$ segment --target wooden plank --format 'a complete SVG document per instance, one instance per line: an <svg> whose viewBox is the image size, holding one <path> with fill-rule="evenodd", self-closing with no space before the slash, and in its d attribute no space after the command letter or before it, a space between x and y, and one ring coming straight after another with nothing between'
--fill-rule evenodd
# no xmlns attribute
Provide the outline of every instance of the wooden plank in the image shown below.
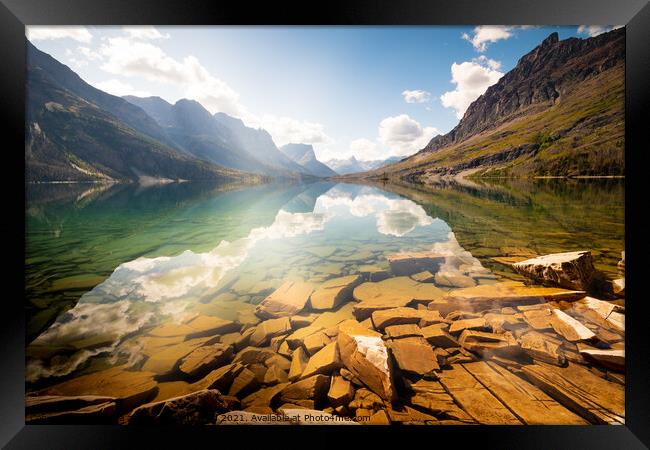
<svg viewBox="0 0 650 450"><path fill-rule="evenodd" d="M477 421L482 424L501 424L503 425L522 424L511 412L460 364L453 364L451 370L444 370L439 373L441 383L445 389L463 409L467 413Z"/></svg>
<svg viewBox="0 0 650 450"><path fill-rule="evenodd" d="M593 423L602 424L624 424L625 411L624 407L625 401L624 387L619 384L605 380L579 365L570 363L565 369L537 361L533 364L522 367L523 372L530 381L567 408Z"/></svg>
<svg viewBox="0 0 650 450"><path fill-rule="evenodd" d="M465 364L464 368L470 373L498 399L503 403L525 424L538 425L585 425L589 423L548 396L540 389L496 364L482 361Z"/></svg>

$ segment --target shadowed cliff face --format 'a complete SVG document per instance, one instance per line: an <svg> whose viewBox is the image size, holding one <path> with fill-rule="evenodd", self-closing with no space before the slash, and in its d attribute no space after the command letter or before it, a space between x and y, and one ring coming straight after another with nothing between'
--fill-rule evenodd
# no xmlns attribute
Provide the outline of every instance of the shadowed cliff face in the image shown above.
<svg viewBox="0 0 650 450"><path fill-rule="evenodd" d="M405 160L369 174L377 178L386 171L390 177L426 182L431 175L454 173L469 169L479 170L480 175L504 176L559 175L624 175L624 89L625 29L618 29L592 38L585 39L571 38L559 42L557 33L553 33L538 46L519 60L516 66L470 105L460 123L449 133L434 137L425 148Z"/></svg>

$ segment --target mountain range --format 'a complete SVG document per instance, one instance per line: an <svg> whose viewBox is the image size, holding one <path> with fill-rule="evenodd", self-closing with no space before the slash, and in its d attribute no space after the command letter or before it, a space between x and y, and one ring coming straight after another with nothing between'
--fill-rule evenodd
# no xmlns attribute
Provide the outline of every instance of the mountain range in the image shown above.
<svg viewBox="0 0 650 450"><path fill-rule="evenodd" d="M401 160L401 157L392 157L382 160L359 160L352 156L347 159L332 159L325 162L326 165L341 175L359 173L378 169Z"/></svg>
<svg viewBox="0 0 650 450"><path fill-rule="evenodd" d="M572 38L560 41L557 33L550 34L542 43L518 60L517 65L470 105L458 125L447 134L434 137L425 148L395 164L361 175L372 178L385 178L425 183L437 177L464 172L472 176L511 177L558 176L623 175L625 170L624 128L625 28L620 28L588 39Z"/></svg>
<svg viewBox="0 0 650 450"><path fill-rule="evenodd" d="M132 96L118 97L95 88L84 81L71 69L27 42L27 100L25 156L27 181L132 181L221 179L231 181L260 182L265 176L298 179L337 175L318 162L311 149L311 160L299 162L278 149L268 131L248 127L240 120L222 113L212 114L196 101L181 99L173 105L158 97L141 98Z"/></svg>
<svg viewBox="0 0 650 450"><path fill-rule="evenodd" d="M312 145L306 144L300 144L290 143L280 147L280 151L281 151L295 162L299 164L311 173L321 177L327 177L336 176L339 174L317 159Z"/></svg>

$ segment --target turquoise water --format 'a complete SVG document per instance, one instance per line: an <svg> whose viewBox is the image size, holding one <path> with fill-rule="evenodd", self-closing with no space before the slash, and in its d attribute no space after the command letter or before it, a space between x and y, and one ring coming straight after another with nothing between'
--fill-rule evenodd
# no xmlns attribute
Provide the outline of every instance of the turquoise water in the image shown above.
<svg viewBox="0 0 650 450"><path fill-rule="evenodd" d="M241 187L188 183L141 187L130 185L40 185L28 187L26 280L28 333L27 381L43 383L117 364L139 365L141 357L136 339L154 325L196 313L238 321L251 316L255 305L287 279L300 278L317 284L335 277L358 273L361 266L387 267L385 255L404 250L432 250L461 256L468 265L491 270L497 277L518 278L505 266L493 259L519 252L545 253L583 249L593 250L598 267L612 277L616 274L616 264L624 247L624 184L619 182L548 180L533 183L483 184L472 182L442 184L423 191L412 186L356 185L325 182Z"/></svg>

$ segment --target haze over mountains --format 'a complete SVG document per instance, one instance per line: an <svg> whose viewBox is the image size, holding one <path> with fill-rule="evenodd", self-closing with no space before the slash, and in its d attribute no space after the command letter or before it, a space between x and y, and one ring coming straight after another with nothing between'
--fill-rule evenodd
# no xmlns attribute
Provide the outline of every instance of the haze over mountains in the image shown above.
<svg viewBox="0 0 650 450"><path fill-rule="evenodd" d="M27 52L26 177L27 181L125 181L222 179L226 181L260 182L265 176L299 179L337 175L316 159L312 150L298 157L299 163L278 149L267 130L246 127L242 121L222 113L212 115L197 101L181 99L173 105L158 97L141 98L132 96L122 98L108 94L86 83L73 71L27 42Z"/></svg>
<svg viewBox="0 0 650 450"><path fill-rule="evenodd" d="M347 159L332 159L325 162L329 167L333 169L341 175L357 173L378 169L393 163L400 161L403 157L390 157L384 160L359 160L352 156Z"/></svg>
<svg viewBox="0 0 650 450"><path fill-rule="evenodd" d="M372 178L385 177L414 182L425 182L442 175L451 175L470 170L473 176L492 176L503 177L625 175L624 117L625 29L620 28L587 39L571 38L560 41L557 33L552 33L538 46L520 58L516 66L470 105L458 125L447 134L434 137L425 148L400 162L363 175Z"/></svg>

